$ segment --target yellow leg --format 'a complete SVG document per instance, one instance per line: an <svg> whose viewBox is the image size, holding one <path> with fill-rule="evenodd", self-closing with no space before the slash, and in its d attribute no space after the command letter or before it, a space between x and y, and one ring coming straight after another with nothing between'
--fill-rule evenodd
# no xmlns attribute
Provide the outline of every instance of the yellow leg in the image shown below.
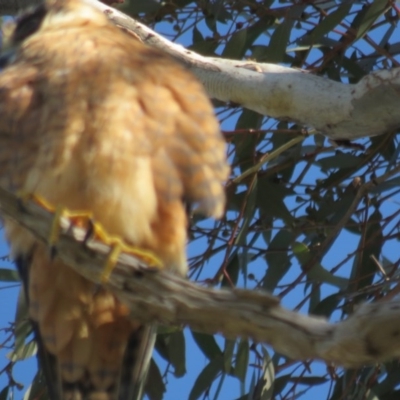
<svg viewBox="0 0 400 400"><path fill-rule="evenodd" d="M50 229L49 237L48 241L52 252L54 246L58 241L60 233L60 219L65 216L69 218L69 215L65 215L66 213L66 209L59 205L55 207L43 197L36 194L22 191L17 195L23 202L32 201L40 206L47 211L54 214L54 215Z"/></svg>
<svg viewBox="0 0 400 400"><path fill-rule="evenodd" d="M28 193L21 193L20 196L23 201L32 200L48 211L54 214L48 241L50 246L51 253L54 253L55 246L59 239L60 233L60 219L64 217L69 219L71 223L88 231L91 227L93 230L93 238L102 242L110 247L110 251L100 278L102 284L107 282L116 264L121 253L127 253L141 260L148 266L161 269L163 265L160 259L149 251L134 247L125 242L123 239L117 236L110 235L101 224L94 222L92 213L85 210L72 211L60 205L55 207L45 199L39 195Z"/></svg>
<svg viewBox="0 0 400 400"><path fill-rule="evenodd" d="M110 245L110 251L105 266L101 275L101 283L106 283L108 280L116 264L121 253L129 254L141 260L150 267L162 269L163 265L160 259L151 252L127 244L124 240L117 236L109 235L100 224L96 223L93 225L94 231L94 238L98 239L105 244Z"/></svg>
<svg viewBox="0 0 400 400"><path fill-rule="evenodd" d="M60 219L64 217L68 219L73 224L87 230L91 226L93 219L92 213L85 210L80 210L72 211L61 205L54 206L43 197L34 193L29 193L23 192L18 195L24 201L33 201L47 211L54 214L51 226L48 241L51 248L58 242L60 234Z"/></svg>

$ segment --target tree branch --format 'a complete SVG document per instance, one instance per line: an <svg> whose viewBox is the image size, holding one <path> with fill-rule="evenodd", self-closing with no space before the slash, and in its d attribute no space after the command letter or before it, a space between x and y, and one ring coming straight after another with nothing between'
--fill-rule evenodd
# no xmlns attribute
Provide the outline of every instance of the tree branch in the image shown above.
<svg viewBox="0 0 400 400"><path fill-rule="evenodd" d="M366 76L356 84L345 84L310 74L303 70L289 68L272 64L204 57L164 38L146 26L138 22L119 11L96 0L88 0L91 4L105 13L114 24L136 34L144 43L160 49L187 66L204 85L210 97L223 101L233 102L264 115L275 118L288 120L311 126L332 139L354 139L382 134L400 126L400 115L398 111L400 107L400 68L377 71Z"/></svg>
<svg viewBox="0 0 400 400"><path fill-rule="evenodd" d="M207 333L221 333L228 338L245 337L271 344L275 350L293 359L317 358L343 366L356 367L364 364L387 360L400 355L400 342L398 338L400 330L400 300L364 305L346 321L332 324L322 318L306 316L284 309L280 304L278 298L261 291L216 289L203 287L167 272L147 268L143 263L131 256L122 254L116 267L106 285L111 290L130 307L132 316L146 322L157 322L167 325L190 325L192 329ZM98 283L101 272L109 251L109 247L91 239L85 239L86 233L82 229L72 225L67 218L61 218L61 235L57 247L57 256L89 280ZM47 243L52 220L52 215L33 202L22 202L15 196L0 188L0 209L3 215L15 220L29 230L40 240Z"/></svg>
<svg viewBox="0 0 400 400"><path fill-rule="evenodd" d="M148 45L159 48L184 64L193 72L204 85L210 97L223 101L234 102L266 116L293 121L313 127L332 139L354 139L382 134L400 126L400 68L377 71L366 76L356 84L345 84L307 73L306 71L284 67L273 64L205 57L188 50L181 46L169 41L147 27L115 9L96 0L86 0L106 14L112 22L135 35ZM40 0L0 0L0 14L13 14L27 4L32 4Z"/></svg>

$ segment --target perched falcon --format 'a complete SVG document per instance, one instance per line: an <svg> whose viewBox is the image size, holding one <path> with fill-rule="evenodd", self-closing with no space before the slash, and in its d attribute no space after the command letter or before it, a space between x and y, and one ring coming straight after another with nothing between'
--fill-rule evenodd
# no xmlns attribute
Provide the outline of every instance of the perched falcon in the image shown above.
<svg viewBox="0 0 400 400"><path fill-rule="evenodd" d="M224 193L222 184L228 173L224 144L212 107L201 86L189 72L166 56L113 26L104 15L82 0L48 0L45 4L20 17L10 42L16 49L0 75L0 185L15 192L32 193L58 207L90 212L109 234L118 236L128 244L154 253L168 269L185 276L187 269L185 250L188 220L186 212L188 204L208 216L220 217L224 209ZM4 218L6 233L25 286L31 318L39 345L41 364L45 372L51 400L117 400L139 399L154 341L153 328L128 319L128 310L112 293L86 280L56 258L50 258L49 249L14 221Z"/></svg>

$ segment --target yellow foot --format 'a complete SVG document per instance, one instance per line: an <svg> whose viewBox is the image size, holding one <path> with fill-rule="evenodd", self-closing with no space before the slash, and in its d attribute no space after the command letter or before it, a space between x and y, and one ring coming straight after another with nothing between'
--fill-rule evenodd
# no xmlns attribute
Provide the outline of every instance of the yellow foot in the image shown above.
<svg viewBox="0 0 400 400"><path fill-rule="evenodd" d="M110 247L110 251L107 258L105 265L100 277L102 283L106 283L117 263L121 253L127 253L141 260L150 267L162 269L163 265L160 259L149 251L134 247L125 242L122 238L115 236L109 234L100 223L94 222L93 214L89 211L83 210L72 211L61 205L55 206L42 197L33 193L20 193L19 197L24 201L32 200L46 210L54 214L49 236L50 253L55 255L55 246L59 239L61 230L60 223L60 218L67 218L72 225L80 227L86 231L91 233L89 236L94 239L102 242Z"/></svg>
<svg viewBox="0 0 400 400"><path fill-rule="evenodd" d="M106 283L110 276L118 261L119 256L123 253L131 255L143 261L149 267L161 269L163 268L163 264L159 258L149 251L134 247L125 242L122 238L108 234L100 223L93 223L93 238L97 239L111 247L105 265L100 278L102 283Z"/></svg>
<svg viewBox="0 0 400 400"><path fill-rule="evenodd" d="M51 251L51 253L53 252L56 244L59 240L61 230L60 221L63 218L67 218L70 224L81 228L87 231L90 229L93 224L93 216L91 212L84 210L78 210L72 211L61 205L54 206L43 197L34 193L29 193L23 192L18 195L24 201L28 201L30 200L34 202L50 213L54 214L51 226L48 240Z"/></svg>

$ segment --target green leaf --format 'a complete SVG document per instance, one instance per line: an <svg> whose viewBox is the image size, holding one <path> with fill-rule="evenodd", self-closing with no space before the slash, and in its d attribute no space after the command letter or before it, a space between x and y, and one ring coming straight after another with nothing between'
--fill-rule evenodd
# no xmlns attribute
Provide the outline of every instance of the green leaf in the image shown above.
<svg viewBox="0 0 400 400"><path fill-rule="evenodd" d="M367 71L362 67L358 61L358 59L354 60L350 58L343 56L343 60L341 66L346 70L347 70L351 77L351 82L349 83L355 83L359 81L362 77L366 75L368 71Z"/></svg>
<svg viewBox="0 0 400 400"><path fill-rule="evenodd" d="M336 309L339 304L342 300L341 296L337 294L333 294L333 295L328 296L319 303L314 309L310 310L311 313L315 315L323 316L329 318Z"/></svg>
<svg viewBox="0 0 400 400"><path fill-rule="evenodd" d="M30 385L26 390L24 394L23 400L33 400L32 392L31 388L32 390L32 385Z"/></svg>
<svg viewBox="0 0 400 400"><path fill-rule="evenodd" d="M225 24L232 20L232 15L223 4L225 0L216 0L213 2L208 2L207 6L210 12L214 16L216 20Z"/></svg>
<svg viewBox="0 0 400 400"><path fill-rule="evenodd" d="M3 388L0 393L0 400L8 400L8 395L10 387L8 386L7 386Z"/></svg>
<svg viewBox="0 0 400 400"><path fill-rule="evenodd" d="M174 374L177 378L183 376L186 372L186 367L185 363L186 361L185 342L185 338L182 330L176 332L169 335L168 345L168 349L169 359L171 363L174 367Z"/></svg>
<svg viewBox="0 0 400 400"><path fill-rule="evenodd" d="M352 3L345 3L339 6L337 10L331 13L322 20L318 25L311 33L312 38L316 43L324 35L328 33L334 29L348 14L352 6Z"/></svg>
<svg viewBox="0 0 400 400"><path fill-rule="evenodd" d="M260 62L267 61L268 55L268 47L264 45L255 45L251 47L251 59L256 60L254 61Z"/></svg>
<svg viewBox="0 0 400 400"><path fill-rule="evenodd" d="M313 135L313 139L315 144L318 148L322 148L324 145L326 138L326 137L321 134L317 133L318 134Z"/></svg>
<svg viewBox="0 0 400 400"><path fill-rule="evenodd" d="M247 35L246 48L248 48L268 29L274 24L275 20L274 15L266 14L262 16L256 22L247 29ZM262 46L263 50L259 55L261 57L256 59L256 61L267 61L268 54L268 50L267 46ZM258 45L252 47L252 54L255 47L258 47ZM253 59L255 56L253 53Z"/></svg>
<svg viewBox="0 0 400 400"><path fill-rule="evenodd" d="M237 161L242 172L243 172L254 165L252 161L255 148L261 139L258 135L235 135L233 141L234 146L235 144L235 161ZM236 130L257 129L261 128L262 119L263 117L259 114L251 110L243 109L239 117L235 127Z"/></svg>
<svg viewBox="0 0 400 400"><path fill-rule="evenodd" d="M222 58L233 59L241 59L244 57L246 50L245 43L246 45L247 32L245 28L236 32L232 35L230 39L227 43L222 53Z"/></svg>
<svg viewBox="0 0 400 400"><path fill-rule="evenodd" d="M214 16L207 15L204 20L207 26L213 33L217 33L217 26L216 21L214 17Z"/></svg>
<svg viewBox="0 0 400 400"><path fill-rule="evenodd" d="M236 341L231 339L225 339L225 344L223 353L224 361L224 371L229 374L231 373L232 367L232 359Z"/></svg>
<svg viewBox="0 0 400 400"><path fill-rule="evenodd" d="M276 395L282 393L287 384L289 383L291 375L287 374L286 375L282 375L275 379L274 384L274 394Z"/></svg>
<svg viewBox="0 0 400 400"><path fill-rule="evenodd" d="M268 47L268 49L265 56L268 62L272 63L276 63L283 62L285 58L286 54L286 49L289 42L290 36L294 23L294 19L285 19L275 30L272 34Z"/></svg>
<svg viewBox="0 0 400 400"><path fill-rule="evenodd" d="M236 360L233 374L239 378L241 382L245 382L249 359L249 345L248 340L242 339L239 344L238 349L236 356Z"/></svg>
<svg viewBox="0 0 400 400"><path fill-rule="evenodd" d="M192 38L193 44L204 41L204 38L200 31L198 30L196 26L195 25L193 29Z"/></svg>
<svg viewBox="0 0 400 400"><path fill-rule="evenodd" d="M25 293L22 287L21 287L20 291L19 291L16 310L15 319L16 324L17 322L17 330L19 322L24 324L29 319L28 312L27 303L25 297Z"/></svg>
<svg viewBox="0 0 400 400"><path fill-rule="evenodd" d="M317 304L319 304L321 300L321 285L318 283L311 282L310 296L309 305L309 312L315 308ZM308 286L310 286L309 282L306 283L306 287L308 290Z"/></svg>
<svg viewBox="0 0 400 400"><path fill-rule="evenodd" d="M36 354L37 352L37 345L35 340L33 340L25 344L25 343L16 348L6 356L10 359L10 360L14 362L26 359Z"/></svg>
<svg viewBox="0 0 400 400"><path fill-rule="evenodd" d="M307 273L308 278L315 282L327 283L340 288L343 289L347 288L348 284L348 280L345 278L339 277L332 274L321 266L319 263L316 263ZM292 246L293 253L298 260L301 265L307 264L311 257L311 253L307 245L299 242L295 242Z"/></svg>
<svg viewBox="0 0 400 400"><path fill-rule="evenodd" d="M381 194L387 191L391 190L395 190L399 189L400 185L400 177L397 177L383 182L372 188L370 192L376 194Z"/></svg>
<svg viewBox="0 0 400 400"><path fill-rule="evenodd" d="M158 1L154 0L137 0L133 1L125 2L125 6L121 8L126 12L127 12L132 15L136 15L142 13L150 13L158 11L161 7L160 3Z"/></svg>
<svg viewBox="0 0 400 400"><path fill-rule="evenodd" d="M163 381L163 378L157 365L152 358L150 363L147 381L144 390L150 400L162 400L166 391L165 385Z"/></svg>
<svg viewBox="0 0 400 400"><path fill-rule="evenodd" d="M268 179L259 179L257 195L258 197L257 201L263 213L266 217L270 216L271 217L281 219L285 221L288 225L292 224L294 219L292 215L288 210L286 205L284 202L284 198L294 193L291 190L286 188L285 186L274 182Z"/></svg>
<svg viewBox="0 0 400 400"><path fill-rule="evenodd" d="M387 363L386 366L385 376L383 380L376 385L375 385L374 389L378 396L382 396L389 393L393 393L393 392L397 394L397 400L399 397L399 391L393 391L393 387L396 387L400 382L400 377L398 371L397 364L398 366L397 360L392 363ZM386 400L386 395L385 398Z"/></svg>
<svg viewBox="0 0 400 400"><path fill-rule="evenodd" d="M213 335L205 334L192 331L192 335L194 340L205 356L210 360L211 360L221 355L222 353Z"/></svg>
<svg viewBox="0 0 400 400"><path fill-rule="evenodd" d="M275 378L275 373L274 364L268 352L264 346L262 346L263 358L263 370L262 375L257 383L253 397L253 398L263 400L269 400L273 399L274 386Z"/></svg>
<svg viewBox="0 0 400 400"><path fill-rule="evenodd" d="M189 400L196 400L208 389L209 389L215 379L219 373L223 371L223 356L219 356L210 361L207 365L201 372L197 378L193 386L189 395Z"/></svg>
<svg viewBox="0 0 400 400"><path fill-rule="evenodd" d="M14 269L4 268L0 268L0 281L7 282L20 282L20 278L18 272Z"/></svg>
<svg viewBox="0 0 400 400"><path fill-rule="evenodd" d="M356 196L356 191L350 184L341 195L341 197L336 201L332 201L332 198L328 195L320 201L320 208L316 214L316 219L320 221L329 221L329 228L335 226L342 218L347 212L349 208L352 204L355 196Z"/></svg>
<svg viewBox="0 0 400 400"><path fill-rule="evenodd" d="M235 240L235 246L241 246L246 244L247 236L248 232L248 228L252 220L256 210L257 192L257 178L256 176L252 178L249 188L248 189L247 194L244 200L246 202L243 215L242 222L239 232Z"/></svg>
<svg viewBox="0 0 400 400"><path fill-rule="evenodd" d="M362 18L358 22L358 30L356 36L356 40L364 36L370 28L375 21L382 15L388 7L390 7L387 0L372 0L371 4L367 5Z"/></svg>
<svg viewBox="0 0 400 400"><path fill-rule="evenodd" d="M290 381L296 382L311 386L318 385L326 383L329 379L325 377L321 377L315 376L307 377L301 376L303 377L296 376L292 376L290 379Z"/></svg>
<svg viewBox="0 0 400 400"><path fill-rule="evenodd" d="M263 286L267 291L273 292L279 282L287 272L292 264L289 255L289 249L291 244L294 239L294 233L288 230L279 230L272 240L266 251L265 256L268 266L266 273L263 279Z"/></svg>
<svg viewBox="0 0 400 400"><path fill-rule="evenodd" d="M373 258L379 260L382 248L383 238L383 234L381 225L382 219L382 215L378 209L369 217L367 224L367 228L364 236L361 236L359 246L363 251L357 253L355 258L351 277L355 285L356 291L370 285L373 282L375 275L378 271L377 266Z"/></svg>
<svg viewBox="0 0 400 400"><path fill-rule="evenodd" d="M239 276L240 266L240 262L238 252L239 247L236 247L231 254L228 260L227 266L226 266L225 270L227 274L230 278L228 279L224 276L221 283L221 287L231 287L231 283L232 283L236 284Z"/></svg>
<svg viewBox="0 0 400 400"><path fill-rule="evenodd" d="M32 382L32 383L27 389L24 396L24 400L50 400L46 388L46 381L43 374L41 370L39 370L36 374Z"/></svg>
<svg viewBox="0 0 400 400"><path fill-rule="evenodd" d="M196 26L194 26L192 34L192 40L193 44L187 48L195 52L206 56L210 56L215 55L215 51L218 46L218 42L212 38L208 39L205 39L202 34Z"/></svg>
<svg viewBox="0 0 400 400"><path fill-rule="evenodd" d="M333 169L354 168L362 163L362 159L359 157L351 154L338 152L333 156L318 159L317 163L323 168L321 169L327 171Z"/></svg>
<svg viewBox="0 0 400 400"><path fill-rule="evenodd" d="M321 266L319 263L316 263L307 274L308 278L312 280L313 282L324 283L330 284L343 290L347 288L349 284L348 279L342 277L336 276L332 274Z"/></svg>
<svg viewBox="0 0 400 400"><path fill-rule="evenodd" d="M28 315L28 311L25 299L24 290L20 289L19 293L16 312L15 323L15 343L13 351L9 355L10 359L15 360L24 359L29 352L30 351L34 351L36 348L31 344L34 342L30 341L31 345L27 348L26 340L28 336L32 333L32 326L29 319Z"/></svg>

